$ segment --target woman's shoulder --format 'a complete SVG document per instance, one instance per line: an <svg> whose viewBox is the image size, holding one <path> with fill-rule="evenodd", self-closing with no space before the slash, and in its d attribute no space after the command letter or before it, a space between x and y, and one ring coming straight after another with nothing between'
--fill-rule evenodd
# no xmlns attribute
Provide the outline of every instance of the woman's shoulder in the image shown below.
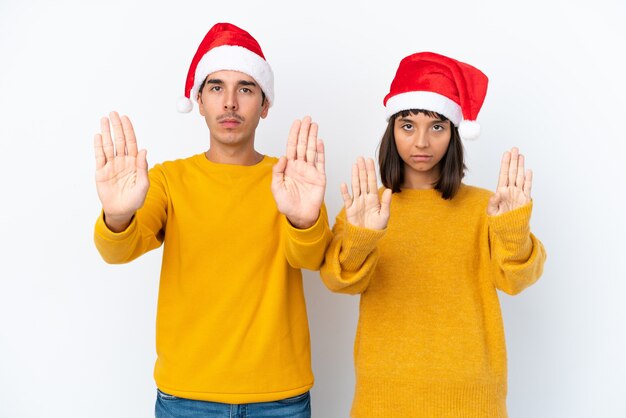
<svg viewBox="0 0 626 418"><path fill-rule="evenodd" d="M465 184L461 184L461 186L454 199L462 200L466 202L473 202L479 204L485 204L493 194L493 192L489 190L479 187Z"/></svg>

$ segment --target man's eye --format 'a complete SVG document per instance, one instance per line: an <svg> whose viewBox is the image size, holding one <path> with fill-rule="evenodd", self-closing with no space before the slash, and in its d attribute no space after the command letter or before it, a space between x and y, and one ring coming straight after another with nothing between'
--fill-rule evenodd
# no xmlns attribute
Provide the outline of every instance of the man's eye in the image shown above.
<svg viewBox="0 0 626 418"><path fill-rule="evenodd" d="M241 92L246 93L248 93L252 91L248 88L244 87L245 88L241 88Z"/></svg>
<svg viewBox="0 0 626 418"><path fill-rule="evenodd" d="M219 91L221 90L221 86L212 86L210 90L213 91Z"/></svg>

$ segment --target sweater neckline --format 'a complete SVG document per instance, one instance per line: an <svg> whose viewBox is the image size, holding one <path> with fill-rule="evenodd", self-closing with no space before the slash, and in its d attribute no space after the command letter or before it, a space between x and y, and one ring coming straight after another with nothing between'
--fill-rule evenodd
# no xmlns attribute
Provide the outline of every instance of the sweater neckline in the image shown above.
<svg viewBox="0 0 626 418"><path fill-rule="evenodd" d="M442 197L441 192L433 188L429 189L401 189L401 193L393 193L397 196L402 199L421 200L444 200ZM462 183L457 193L457 197L464 190L466 186Z"/></svg>
<svg viewBox="0 0 626 418"><path fill-rule="evenodd" d="M263 169L270 161L270 157L264 154L263 157L258 163L251 165L228 164L224 163L219 163L213 162L207 159L205 153L200 153L195 156L198 162L201 166L213 171L240 172L245 172L252 173Z"/></svg>

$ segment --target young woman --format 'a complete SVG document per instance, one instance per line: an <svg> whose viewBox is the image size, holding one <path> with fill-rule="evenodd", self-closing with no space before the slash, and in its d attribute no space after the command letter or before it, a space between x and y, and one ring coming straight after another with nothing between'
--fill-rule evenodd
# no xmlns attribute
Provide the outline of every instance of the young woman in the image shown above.
<svg viewBox="0 0 626 418"><path fill-rule="evenodd" d="M461 183L465 168L460 137L475 137L478 133L476 117L486 95L487 77L473 66L433 53L417 53L403 59L384 102L389 120L379 151L380 172L385 189L378 190L374 162L360 157L352 169L352 196L344 183L341 188L345 206L337 218L333 229L334 238L327 251L321 274L326 285L333 291L361 295L359 320L354 350L356 377L356 387L351 417L506 417L507 378L505 341L497 290L515 295L540 278L546 256L543 246L530 232L532 172L524 170L524 158L515 147L503 155L496 193Z"/></svg>

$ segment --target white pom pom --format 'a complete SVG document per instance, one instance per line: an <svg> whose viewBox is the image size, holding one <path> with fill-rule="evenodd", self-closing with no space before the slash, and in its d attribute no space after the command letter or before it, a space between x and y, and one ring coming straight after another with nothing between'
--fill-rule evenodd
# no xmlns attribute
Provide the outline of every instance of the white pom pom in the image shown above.
<svg viewBox="0 0 626 418"><path fill-rule="evenodd" d="M478 122L474 121L462 120L458 128L461 139L466 140L473 140L478 138L480 134L481 128L480 130L480 125Z"/></svg>
<svg viewBox="0 0 626 418"><path fill-rule="evenodd" d="M185 97L182 97L178 99L177 106L177 111L181 113L189 113L193 108L193 103L189 98Z"/></svg>

